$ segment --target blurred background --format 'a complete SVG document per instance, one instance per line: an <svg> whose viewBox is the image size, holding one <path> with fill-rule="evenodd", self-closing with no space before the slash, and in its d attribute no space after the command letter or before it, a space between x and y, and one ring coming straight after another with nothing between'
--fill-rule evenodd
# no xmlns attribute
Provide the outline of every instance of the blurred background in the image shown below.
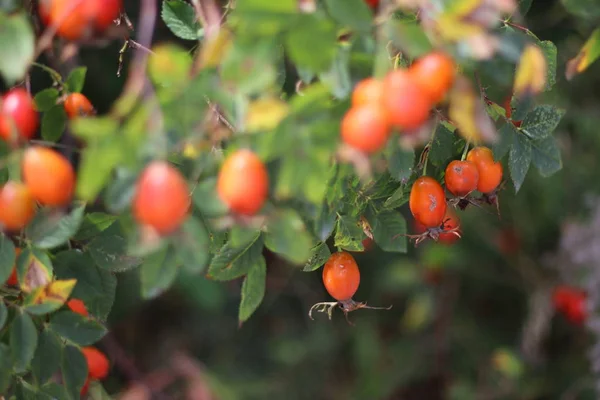
<svg viewBox="0 0 600 400"><path fill-rule="evenodd" d="M429 243L410 249L407 255L385 254L376 247L355 255L361 270L361 284L355 299L382 306L394 304L390 311L360 310L349 315L355 326L349 326L338 309L331 322L321 313L312 322L306 314L313 303L330 300L321 283L321 270L308 274L268 253L267 296L255 315L241 327L236 322L241 280L223 284L183 273L171 290L151 302L141 301L137 271L120 275L117 298L109 322L111 332L99 345L109 356L114 366L105 386L108 392L133 399L364 399L595 399L599 376L593 374L594 362L600 364L600 352L594 350L600 336L600 322L592 316L599 287L600 229L600 62L569 83L564 79L564 64L577 53L597 22L568 14L559 0L534 0L524 24L542 40L551 40L558 48L557 85L539 100L568 110L556 133L561 146L564 169L545 180L533 168L517 197L509 183L500 195L501 218L473 207L461 215L463 238L451 247ZM126 52L122 79L116 76L121 41L104 48L82 49L78 60L89 69L84 92L102 115L120 94L131 54ZM552 290L561 283L588 290L588 318L580 325L555 312L552 302ZM156 29L154 43L177 40L160 20ZM32 82L34 92L50 85L43 73L35 71ZM135 24L138 1L127 1L127 12ZM491 100L501 103L506 92Z"/></svg>

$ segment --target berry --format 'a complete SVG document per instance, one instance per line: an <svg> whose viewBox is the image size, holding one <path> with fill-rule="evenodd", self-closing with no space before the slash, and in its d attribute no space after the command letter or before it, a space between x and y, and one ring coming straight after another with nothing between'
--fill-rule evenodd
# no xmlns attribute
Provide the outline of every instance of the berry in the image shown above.
<svg viewBox="0 0 600 400"><path fill-rule="evenodd" d="M86 359L88 367L88 377L94 379L101 380L107 377L109 370L109 361L105 355L105 354L100 351L94 347L84 347L81 349L83 354Z"/></svg>
<svg viewBox="0 0 600 400"><path fill-rule="evenodd" d="M555 288L552 298L553 303L556 310L564 314L566 318L575 324L579 325L583 323L587 317L586 302L587 295L584 291L568 286L562 285Z"/></svg>
<svg viewBox="0 0 600 400"><path fill-rule="evenodd" d="M475 164L470 161L463 161L453 160L447 167L445 173L445 185L449 192L458 197L464 197L476 189L479 178L479 173Z"/></svg>
<svg viewBox="0 0 600 400"><path fill-rule="evenodd" d="M410 131L415 130L423 125L428 120L431 103L426 93L412 79L409 73L404 70L394 70L387 75L383 82L384 91L382 98L382 103L385 111L388 113L390 122L399 128Z"/></svg>
<svg viewBox="0 0 600 400"><path fill-rule="evenodd" d="M365 0L365 1L371 8L376 9L378 7L380 0Z"/></svg>
<svg viewBox="0 0 600 400"><path fill-rule="evenodd" d="M450 245L454 243L460 239L460 235L461 233L459 228L460 222L459 218L456 214L452 209L448 207L443 221L442 231L439 234L438 241L444 244Z"/></svg>
<svg viewBox="0 0 600 400"><path fill-rule="evenodd" d="M476 166L479 172L479 178L477 188L478 191L485 194L491 193L498 187L502 180L503 172L503 168L501 162L495 162L494 160L492 151L486 147L476 147L469 151L467 156L467 160L473 162Z"/></svg>
<svg viewBox="0 0 600 400"><path fill-rule="evenodd" d="M146 167L139 178L133 203L133 215L140 224L151 226L160 234L167 235L178 229L187 217L190 204L190 193L187 182L178 170L166 162L162 161L154 161Z"/></svg>
<svg viewBox="0 0 600 400"><path fill-rule="evenodd" d="M35 213L35 202L29 189L23 183L12 181L8 181L0 190L0 225L5 229L9 231L18 231L26 226L31 220Z"/></svg>
<svg viewBox="0 0 600 400"><path fill-rule="evenodd" d="M447 205L444 191L440 184L434 179L424 175L416 180L411 189L409 201L409 207L414 218L420 223L427 228L432 228L441 226L447 209Z"/></svg>
<svg viewBox="0 0 600 400"><path fill-rule="evenodd" d="M93 115L95 111L93 106L86 96L80 93L72 93L67 96L64 103L64 107L67 114L70 119L72 119L81 116L86 116Z"/></svg>
<svg viewBox="0 0 600 400"><path fill-rule="evenodd" d="M217 191L220 198L233 212L244 215L254 215L261 209L268 195L269 177L265 166L255 153L246 149L241 149L233 153L227 157L220 170L217 183Z"/></svg>
<svg viewBox="0 0 600 400"><path fill-rule="evenodd" d="M341 133L343 141L350 146L367 153L373 153L378 151L384 147L389 137L389 126L386 113L379 105L373 104L368 104L351 108L344 117L341 123Z"/></svg>
<svg viewBox="0 0 600 400"><path fill-rule="evenodd" d="M75 183L75 174L72 166L68 160L61 154L51 149L38 146L34 146L29 148L25 151L22 163L22 170L25 183L36 200L45 205L52 206L65 206L71 201L73 194Z"/></svg>
<svg viewBox="0 0 600 400"><path fill-rule="evenodd" d="M73 298L67 302L67 305L70 310L85 317L89 317L89 313L83 301L82 300Z"/></svg>
<svg viewBox="0 0 600 400"><path fill-rule="evenodd" d="M411 77L414 81L428 97L431 103L435 104L442 100L448 91L453 85L456 73L456 67L454 61L446 54L439 52L433 52L419 59L410 67L409 72Z"/></svg>
<svg viewBox="0 0 600 400"><path fill-rule="evenodd" d="M6 141L13 140L12 133L16 131L21 139L28 140L34 136L39 125L39 116L36 110L34 101L30 95L26 90L20 88L16 88L11 90L2 97L0 107L0 137Z"/></svg>
<svg viewBox="0 0 600 400"><path fill-rule="evenodd" d="M91 37L96 32L102 32L118 17L122 6L122 0L84 0L76 3L72 0L49 0L40 2L39 13L43 22L45 20L47 25L57 25L57 35L69 40L77 40Z"/></svg>
<svg viewBox="0 0 600 400"><path fill-rule="evenodd" d="M383 82L374 78L367 78L358 83L354 89L352 96L352 106L356 107L359 106L369 104L381 104L383 93Z"/></svg>
<svg viewBox="0 0 600 400"><path fill-rule="evenodd" d="M16 287L19 284L18 279L16 266L16 262L15 260L15 265L13 265L12 271L10 276L6 282L7 285ZM16 247L15 252L16 257L17 259L21 252L21 249Z"/></svg>
<svg viewBox="0 0 600 400"><path fill-rule="evenodd" d="M331 296L340 302L350 300L357 290L360 282L360 273L356 262L352 255L346 252L338 252L331 255L324 266L322 279L326 289Z"/></svg>

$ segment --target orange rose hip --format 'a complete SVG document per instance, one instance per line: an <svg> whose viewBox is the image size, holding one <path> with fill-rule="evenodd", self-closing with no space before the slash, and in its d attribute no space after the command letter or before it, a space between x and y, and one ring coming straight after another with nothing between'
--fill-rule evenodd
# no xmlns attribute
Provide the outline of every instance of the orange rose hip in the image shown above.
<svg viewBox="0 0 600 400"><path fill-rule="evenodd" d="M75 173L73 168L69 161L61 154L54 150L39 146L34 146L29 148L25 151L22 163L22 170L24 182L29 189L33 197L39 202L45 205L52 206L63 206L69 204L72 198L75 184Z"/></svg>

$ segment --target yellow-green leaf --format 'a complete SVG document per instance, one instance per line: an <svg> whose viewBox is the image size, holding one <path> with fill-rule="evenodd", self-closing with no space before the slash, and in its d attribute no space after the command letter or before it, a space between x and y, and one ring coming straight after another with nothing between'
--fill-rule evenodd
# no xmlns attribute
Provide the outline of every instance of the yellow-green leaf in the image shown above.
<svg viewBox="0 0 600 400"><path fill-rule="evenodd" d="M276 98L270 97L256 100L249 104L246 120L246 130L250 132L255 131L264 131L274 129L287 115L289 111L288 104Z"/></svg>
<svg viewBox="0 0 600 400"><path fill-rule="evenodd" d="M543 52L537 45L529 44L523 51L516 73L514 84L514 95L517 97L532 96L538 94L546 88L547 73L548 66Z"/></svg>
<svg viewBox="0 0 600 400"><path fill-rule="evenodd" d="M43 287L38 287L27 296L24 303L26 309L29 313L41 315L52 312L58 309L66 302L77 282L74 278L69 280L56 280Z"/></svg>
<svg viewBox="0 0 600 400"><path fill-rule="evenodd" d="M568 80L572 79L574 76L583 72L600 56L600 28L597 28L592 34L581 49L577 56L575 57L567 63L566 72L566 76Z"/></svg>

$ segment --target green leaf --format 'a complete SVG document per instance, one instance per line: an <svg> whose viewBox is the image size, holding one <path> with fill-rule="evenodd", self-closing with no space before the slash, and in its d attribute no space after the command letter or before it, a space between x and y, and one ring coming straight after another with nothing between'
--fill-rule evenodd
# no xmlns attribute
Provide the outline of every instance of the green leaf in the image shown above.
<svg viewBox="0 0 600 400"><path fill-rule="evenodd" d="M0 47L2 50L2 57L0 57L0 73L4 78L7 84L11 86L17 81L24 77L30 65L34 58L35 48L35 35L29 17L25 12L10 15L6 15L0 12Z"/></svg>
<svg viewBox="0 0 600 400"><path fill-rule="evenodd" d="M142 261L139 257L135 257L127 254L127 243L126 239L118 235L104 235L96 238L89 243L88 248L90 255L97 266L103 269L114 272L123 272L134 268L140 265Z"/></svg>
<svg viewBox="0 0 600 400"><path fill-rule="evenodd" d="M117 168L110 183L106 190L104 198L107 209L111 212L117 214L123 213L125 209L129 207L135 194L136 183L138 178L137 174L123 168Z"/></svg>
<svg viewBox="0 0 600 400"><path fill-rule="evenodd" d="M331 255L331 251L326 243L319 243L311 249L311 255L310 257L304 266L303 271L308 272L314 271L324 265Z"/></svg>
<svg viewBox="0 0 600 400"><path fill-rule="evenodd" d="M62 311L55 314L50 320L49 329L66 339L81 346L88 346L94 344L99 340L107 333L107 329L102 325L96 321L73 312L69 311Z"/></svg>
<svg viewBox="0 0 600 400"><path fill-rule="evenodd" d="M78 67L72 70L65 82L65 84L69 91L73 93L80 93L84 87L87 70L87 67L83 66L82 67Z"/></svg>
<svg viewBox="0 0 600 400"><path fill-rule="evenodd" d="M117 220L117 216L99 212L95 212L86 214L78 230L74 236L73 239L77 241L83 241L92 239L108 228Z"/></svg>
<svg viewBox="0 0 600 400"><path fill-rule="evenodd" d="M279 254L291 262L297 264L302 264L307 261L310 256L310 250L314 243L312 236L307 230L303 221L297 212L291 209L279 211L268 223L265 238L265 244L268 249Z"/></svg>
<svg viewBox="0 0 600 400"><path fill-rule="evenodd" d="M258 307L264 298L266 283L266 263L264 257L260 256L259 262L253 264L243 282L241 290L241 299L239 311L239 319L240 323L248 320Z"/></svg>
<svg viewBox="0 0 600 400"><path fill-rule="evenodd" d="M63 104L57 104L43 114L41 125L41 130L42 138L47 141L56 142L59 140L65 130L67 123L67 116Z"/></svg>
<svg viewBox="0 0 600 400"><path fill-rule="evenodd" d="M529 10L531 6L533 0L519 0L518 3L518 9L521 16L525 16Z"/></svg>
<svg viewBox="0 0 600 400"><path fill-rule="evenodd" d="M407 191L407 185L400 185L389 198L385 201L384 206L387 209L394 209L399 207L407 203L409 199L409 195Z"/></svg>
<svg viewBox="0 0 600 400"><path fill-rule="evenodd" d="M57 336L52 332L48 330L43 330L39 337L38 344L32 363L32 371L38 386L42 385L48 381L60 366L61 356L61 344Z"/></svg>
<svg viewBox="0 0 600 400"><path fill-rule="evenodd" d="M325 0L325 3L328 9L329 14L339 23L356 31L365 32L369 32L372 26L373 14L364 0Z"/></svg>
<svg viewBox="0 0 600 400"><path fill-rule="evenodd" d="M206 228L200 220L190 215L183 224L181 230L173 238L173 243L179 260L183 263L183 267L188 271L198 273L203 272L210 260L209 246L211 242Z"/></svg>
<svg viewBox="0 0 600 400"><path fill-rule="evenodd" d="M409 151L398 147L396 147L387 158L388 162L388 170L392 178L402 183L406 183L412 174L415 160L415 154L413 149Z"/></svg>
<svg viewBox="0 0 600 400"><path fill-rule="evenodd" d="M541 41L538 43L543 53L547 63L547 72L546 85L545 90L548 91L553 87L556 82L557 56L557 49L555 45L550 41Z"/></svg>
<svg viewBox="0 0 600 400"><path fill-rule="evenodd" d="M41 112L46 112L53 108L57 103L59 96L59 91L54 88L47 88L37 93L34 98L37 110Z"/></svg>
<svg viewBox="0 0 600 400"><path fill-rule="evenodd" d="M12 375L11 366L12 368L11 359L11 355L10 348L5 344L0 342L0 393L5 393L9 387L11 383L12 379Z"/></svg>
<svg viewBox="0 0 600 400"><path fill-rule="evenodd" d="M170 247L161 250L145 258L140 268L140 276L142 296L147 299L157 297L171 286L177 276L179 270L174 250Z"/></svg>
<svg viewBox="0 0 600 400"><path fill-rule="evenodd" d="M516 192L518 192L524 181L532 159L532 149L529 140L522 134L514 135L513 145L509 154L509 168Z"/></svg>
<svg viewBox="0 0 600 400"><path fill-rule="evenodd" d="M15 249L13 242L7 237L3 234L0 234L0 282L3 283L7 281L10 276L15 265L16 256Z"/></svg>
<svg viewBox="0 0 600 400"><path fill-rule="evenodd" d="M406 237L401 235L406 234L406 220L398 211L383 211L377 214L371 210L366 215L372 230L374 240L381 249L387 252L395 252L406 253L407 249L407 242Z"/></svg>
<svg viewBox="0 0 600 400"><path fill-rule="evenodd" d="M562 2L567 11L579 17L590 19L600 18L600 4L595 0L562 0Z"/></svg>
<svg viewBox="0 0 600 400"><path fill-rule="evenodd" d="M34 356L38 340L38 335L37 330L30 316L27 314L19 310L11 324L10 333L10 346L14 370L18 373L25 372Z"/></svg>
<svg viewBox="0 0 600 400"><path fill-rule="evenodd" d="M532 139L540 139L551 135L558 125L565 112L565 111L550 105L541 105L536 107L530 112L526 116L522 123L521 130Z"/></svg>
<svg viewBox="0 0 600 400"><path fill-rule="evenodd" d="M390 19L386 22L386 26L389 36L394 44L396 46L408 55L412 57L418 57L432 51L432 46L427 36L421 26L415 21L403 21L394 19Z"/></svg>
<svg viewBox="0 0 600 400"><path fill-rule="evenodd" d="M51 259L45 251L35 248L25 248L20 254L17 259L17 272L20 288L24 291L28 293L39 287L47 285L51 281L53 272L53 267Z"/></svg>
<svg viewBox="0 0 600 400"><path fill-rule="evenodd" d="M301 67L307 68L315 72L319 72L326 71L331 65L335 56L337 45L337 36L335 26L327 19L318 17L317 14L306 14L301 16L296 26L289 31L285 38L286 48L290 57L294 63Z"/></svg>
<svg viewBox="0 0 600 400"><path fill-rule="evenodd" d="M492 147L494 159L497 161L501 160L509 151L513 143L515 135L520 135L520 133L510 120L504 124L498 133L498 140Z"/></svg>
<svg viewBox="0 0 600 400"><path fill-rule="evenodd" d="M450 130L446 128L443 124L439 124L436 130L435 136L429 153L429 162L438 167L445 166L446 162L453 156L453 151L455 136Z"/></svg>
<svg viewBox="0 0 600 400"><path fill-rule="evenodd" d="M531 142L532 150L532 161L535 166L543 177L548 177L561 169L562 169L562 161L560 151L557 145L555 137L550 136L549 137Z"/></svg>
<svg viewBox="0 0 600 400"><path fill-rule="evenodd" d="M6 306L3 301L0 301L0 332L4 327L8 318L8 310Z"/></svg>
<svg viewBox="0 0 600 400"><path fill-rule="evenodd" d="M259 233L253 239L246 243L244 247L233 248L230 243L226 243L214 257L208 269L208 276L212 279L220 281L226 281L238 278L248 273L251 266L259 261L262 256L262 252L264 243Z"/></svg>
<svg viewBox="0 0 600 400"><path fill-rule="evenodd" d="M112 138L104 138L91 141L82 153L81 165L79 167L77 180L76 193L79 198L88 201L93 201L101 190L109 181L112 175L113 170L124 158L123 146L121 142Z"/></svg>
<svg viewBox="0 0 600 400"><path fill-rule="evenodd" d="M80 204L73 209L70 214L64 215L53 210L43 210L37 214L33 221L28 226L25 233L35 246L41 249L51 249L65 244L78 230L82 220L85 208L85 204Z"/></svg>
<svg viewBox="0 0 600 400"><path fill-rule="evenodd" d="M67 345L63 348L60 366L65 387L67 390L69 399L74 400L80 400L80 391L84 384L88 374L88 368L86 359L79 348L71 345Z"/></svg>
<svg viewBox="0 0 600 400"><path fill-rule="evenodd" d="M281 31L289 27L294 20L298 12L298 5L297 0L280 0L276 1L266 0L247 0L236 3L235 22L238 22L246 30L255 33L271 37Z"/></svg>
<svg viewBox="0 0 600 400"><path fill-rule="evenodd" d="M51 400L68 400L69 398L65 387L53 382L49 382L40 388L44 394L49 395Z"/></svg>
<svg viewBox="0 0 600 400"><path fill-rule="evenodd" d="M196 16L194 8L189 4L180 0L167 0L163 2L162 12L161 15L164 22L177 37L188 40L197 40L202 37L202 28Z"/></svg>
<svg viewBox="0 0 600 400"><path fill-rule="evenodd" d="M314 222L313 232L318 239L322 241L326 241L331 235L335 226L336 222L336 216L335 212L331 210L327 204L323 204L317 217Z"/></svg>
<svg viewBox="0 0 600 400"><path fill-rule="evenodd" d="M115 119L108 117L88 117L84 118L78 118L73 120L70 125L72 130L75 135L87 141L91 141L103 138L114 136L119 132L119 123Z"/></svg>
<svg viewBox="0 0 600 400"><path fill-rule="evenodd" d="M227 206L222 202L217 193L216 186L217 182L216 178L210 178L200 183L195 189L193 193L193 202L203 215L209 217L216 217L225 215L228 211Z"/></svg>
<svg viewBox="0 0 600 400"><path fill-rule="evenodd" d="M363 251L364 249L362 242L366 237L362 229L358 224L357 220L348 216L339 216L337 224L335 238L335 246L350 251Z"/></svg>
<svg viewBox="0 0 600 400"><path fill-rule="evenodd" d="M330 89L333 95L338 99L346 99L351 94L352 88L350 69L350 47L344 47L339 49L329 70L319 74L320 81L326 84Z"/></svg>
<svg viewBox="0 0 600 400"><path fill-rule="evenodd" d="M59 252L54 260L56 277L59 279L76 279L77 281L72 293L72 297L80 299L84 302L90 313L104 320L110 311L114 300L116 289L116 278L111 272L101 269L96 266L88 253L83 253L77 250Z"/></svg>

